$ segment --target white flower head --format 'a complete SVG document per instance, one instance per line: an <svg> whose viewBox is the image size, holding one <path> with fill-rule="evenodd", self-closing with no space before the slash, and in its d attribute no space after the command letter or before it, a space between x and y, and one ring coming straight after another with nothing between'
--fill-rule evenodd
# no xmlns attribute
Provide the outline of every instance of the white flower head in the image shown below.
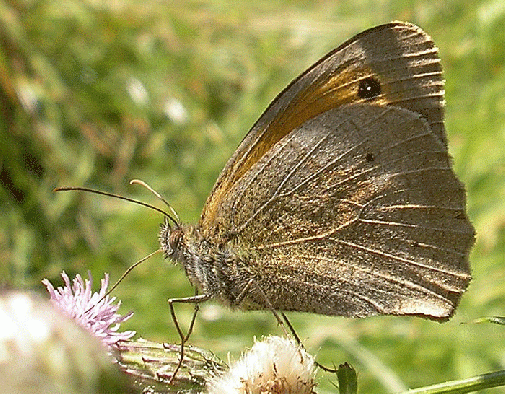
<svg viewBox="0 0 505 394"><path fill-rule="evenodd" d="M231 366L226 373L211 380L208 384L209 394L270 394L312 394L314 388L315 362L313 357L291 339L271 336L260 342L256 342L250 350L242 356L240 360Z"/></svg>

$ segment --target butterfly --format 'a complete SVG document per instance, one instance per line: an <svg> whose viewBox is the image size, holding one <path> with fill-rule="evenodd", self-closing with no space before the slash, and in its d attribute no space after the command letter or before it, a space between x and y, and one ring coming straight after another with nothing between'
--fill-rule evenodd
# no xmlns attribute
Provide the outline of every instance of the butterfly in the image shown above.
<svg viewBox="0 0 505 394"><path fill-rule="evenodd" d="M198 225L187 225L167 216L160 234L161 247L166 257L183 266L189 279L201 291L199 296L185 298L180 302L199 302L213 298L230 307L248 310L294 311L352 317L379 315L412 315L443 321L451 317L471 279L468 255L474 241L474 230L466 214L466 191L452 169L444 125L444 82L438 51L430 37L416 25L394 22L369 29L348 40L318 61L288 85L273 101L247 134L222 171L204 207Z"/></svg>

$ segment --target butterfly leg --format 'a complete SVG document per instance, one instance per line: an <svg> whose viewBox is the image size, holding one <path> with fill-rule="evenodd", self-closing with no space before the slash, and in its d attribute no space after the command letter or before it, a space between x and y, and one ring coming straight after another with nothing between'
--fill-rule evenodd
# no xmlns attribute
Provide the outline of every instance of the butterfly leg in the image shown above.
<svg viewBox="0 0 505 394"><path fill-rule="evenodd" d="M281 318L278 313L273 307L270 301L263 290L258 286L254 286L255 288L261 295L264 300L267 307L272 313L276 319L278 323L282 327L287 337L290 333L293 336L296 342L300 347L305 348L294 328L287 317L284 312L280 312ZM254 277L248 281L248 282L239 295L235 301L237 305L240 304L254 284ZM326 367L315 361L316 365L320 368L327 372L334 373L338 371L336 368L330 368ZM289 333L286 328L286 326L289 330Z"/></svg>
<svg viewBox="0 0 505 394"><path fill-rule="evenodd" d="M255 278L251 278L241 291L234 301L232 305L240 305L253 286ZM255 289L259 291L266 304L267 308L273 313L279 325L285 327L282 320L271 304L263 290L259 286L254 286ZM285 333L288 334L286 330L284 329Z"/></svg>
<svg viewBox="0 0 505 394"><path fill-rule="evenodd" d="M280 312L281 317L282 315L283 321L280 317L279 314L273 307L270 301L262 289L258 286L255 287L261 294L264 300L267 307L272 313L278 322L279 325L281 325L287 337L290 333L293 336L296 342L301 348L305 349L305 348L294 328L288 319L284 312ZM248 289L253 286L254 279L251 279L242 291L237 299L241 301L240 296L243 298ZM316 361L315 360L315 364L320 368L327 372L334 373L338 371L336 368L329 368L324 366ZM286 325L289 331L286 329Z"/></svg>
<svg viewBox="0 0 505 394"><path fill-rule="evenodd" d="M297 344L303 348L305 348L294 328L286 316L282 311L281 314L283 318L286 325L287 325ZM329 368L324 366L316 361L315 360L315 364L320 368L327 372L333 373L337 373L339 369L333 368Z"/></svg>
<svg viewBox="0 0 505 394"><path fill-rule="evenodd" d="M199 309L199 304L208 300L211 298L210 295L205 294L199 295L196 291L195 296L182 298L173 298L168 300L170 312L173 321L181 340L181 344L179 360L177 366L174 371L168 383L171 384L180 368L181 368L184 356L184 346L187 341L188 340L193 328L197 313ZM193 316L187 333L185 336L179 324L175 313L174 306L175 303L194 303L194 311Z"/></svg>
<svg viewBox="0 0 505 394"><path fill-rule="evenodd" d="M283 321L280 317L278 312L274 308L267 296L263 290L260 286L254 286L255 278L251 278L236 299L235 302L238 306L242 302L245 297L249 292L250 289L253 288L259 292L265 303L267 309L271 311L278 323L283 329L286 336L290 335L289 334ZM301 343L296 333L284 314L285 313L281 313L283 317L288 323L288 327L299 345Z"/></svg>

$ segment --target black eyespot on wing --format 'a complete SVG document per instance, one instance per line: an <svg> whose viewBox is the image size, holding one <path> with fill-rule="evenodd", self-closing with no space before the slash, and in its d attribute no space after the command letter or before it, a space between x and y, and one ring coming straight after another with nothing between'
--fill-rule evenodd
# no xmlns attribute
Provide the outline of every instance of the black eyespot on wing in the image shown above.
<svg viewBox="0 0 505 394"><path fill-rule="evenodd" d="M374 156L373 154L369 152L369 153L366 154L366 158L365 156L367 162L371 162L375 160Z"/></svg>
<svg viewBox="0 0 505 394"><path fill-rule="evenodd" d="M359 82L358 93L358 97L364 99L371 99L381 94L381 87L380 83L378 79L373 77L368 77L363 79Z"/></svg>

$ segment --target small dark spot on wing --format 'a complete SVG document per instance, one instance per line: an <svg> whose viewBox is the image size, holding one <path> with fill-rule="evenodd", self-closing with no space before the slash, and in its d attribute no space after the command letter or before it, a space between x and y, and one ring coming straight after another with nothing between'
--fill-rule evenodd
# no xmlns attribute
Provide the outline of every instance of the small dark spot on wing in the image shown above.
<svg viewBox="0 0 505 394"><path fill-rule="evenodd" d="M381 94L381 87L380 83L378 79L374 77L368 77L363 79L359 82L358 93L358 97L364 99L371 99L376 97Z"/></svg>

